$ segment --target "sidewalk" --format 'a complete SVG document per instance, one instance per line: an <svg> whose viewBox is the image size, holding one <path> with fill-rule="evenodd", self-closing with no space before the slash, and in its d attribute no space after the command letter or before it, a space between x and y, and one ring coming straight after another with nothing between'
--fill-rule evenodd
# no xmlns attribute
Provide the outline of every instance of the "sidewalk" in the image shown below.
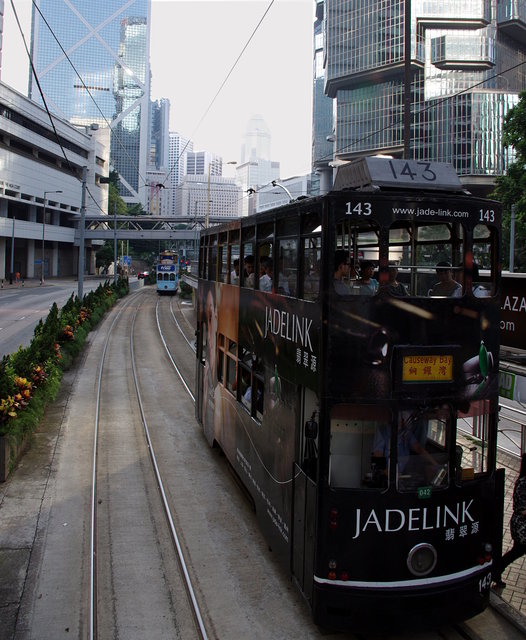
<svg viewBox="0 0 526 640"><path fill-rule="evenodd" d="M526 556L522 556L508 567L504 572L501 579L506 583L506 588L497 590L498 595L506 602L507 602L516 610L526 616ZM512 498L514 485L519 473L520 467L520 458L505 453L499 452L498 457L498 467L504 467L506 472L505 483L505 502L503 528L504 532L503 549L504 554L512 545L509 524L513 509Z"/></svg>

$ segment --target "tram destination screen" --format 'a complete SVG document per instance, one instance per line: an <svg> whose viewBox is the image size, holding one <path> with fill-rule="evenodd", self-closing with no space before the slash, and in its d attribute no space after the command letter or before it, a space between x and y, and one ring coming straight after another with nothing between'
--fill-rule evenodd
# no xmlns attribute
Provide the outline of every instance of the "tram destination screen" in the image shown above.
<svg viewBox="0 0 526 640"><path fill-rule="evenodd" d="M421 354L415 353L402 356L402 381L404 384L411 383L428 383L453 382L453 365L454 359L452 354Z"/></svg>

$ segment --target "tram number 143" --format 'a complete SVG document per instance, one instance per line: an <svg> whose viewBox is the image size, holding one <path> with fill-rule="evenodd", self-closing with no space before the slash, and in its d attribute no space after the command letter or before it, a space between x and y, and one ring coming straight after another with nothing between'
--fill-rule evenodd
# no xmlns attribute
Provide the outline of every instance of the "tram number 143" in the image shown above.
<svg viewBox="0 0 526 640"><path fill-rule="evenodd" d="M370 216L372 212L372 206L370 202L359 202L353 206L351 202L346 202L346 215Z"/></svg>
<svg viewBox="0 0 526 640"><path fill-rule="evenodd" d="M487 574L479 580L479 592L482 593L490 589L492 582L492 575L490 571L488 574Z"/></svg>
<svg viewBox="0 0 526 640"><path fill-rule="evenodd" d="M481 209L479 210L480 216L480 221L483 222L495 222L495 212L492 210L485 210Z"/></svg>

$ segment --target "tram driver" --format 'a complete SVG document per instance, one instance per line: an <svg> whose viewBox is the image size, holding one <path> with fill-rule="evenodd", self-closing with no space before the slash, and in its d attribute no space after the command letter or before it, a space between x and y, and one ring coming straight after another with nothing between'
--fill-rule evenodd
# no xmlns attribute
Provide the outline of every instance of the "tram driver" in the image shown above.
<svg viewBox="0 0 526 640"><path fill-rule="evenodd" d="M427 437L427 426L425 421L418 421L414 419L414 414L410 412L403 412L399 415L397 444L398 470L398 476L401 486L408 487L421 481L424 476L429 482L435 477L441 468L433 457L425 448L422 443ZM387 424L377 427L373 444L372 463L382 474L387 475L387 460L389 460L391 427ZM387 482L383 481L380 486L385 486Z"/></svg>

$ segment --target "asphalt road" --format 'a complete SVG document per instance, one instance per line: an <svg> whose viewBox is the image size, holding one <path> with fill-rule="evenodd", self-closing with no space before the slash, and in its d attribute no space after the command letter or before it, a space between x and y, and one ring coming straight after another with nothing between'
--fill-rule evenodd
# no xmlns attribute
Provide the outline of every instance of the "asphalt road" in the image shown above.
<svg viewBox="0 0 526 640"><path fill-rule="evenodd" d="M40 319L46 318L53 303L56 302L59 309L66 303L72 293L77 294L78 290L78 280L71 279L53 279L48 281L42 286L36 281L26 282L24 286L6 286L0 290L0 357L17 351L20 346L27 347L33 336L34 330ZM102 278L84 280L83 287L84 294L88 293L106 280ZM134 276L130 281L130 286L140 286L140 282Z"/></svg>

